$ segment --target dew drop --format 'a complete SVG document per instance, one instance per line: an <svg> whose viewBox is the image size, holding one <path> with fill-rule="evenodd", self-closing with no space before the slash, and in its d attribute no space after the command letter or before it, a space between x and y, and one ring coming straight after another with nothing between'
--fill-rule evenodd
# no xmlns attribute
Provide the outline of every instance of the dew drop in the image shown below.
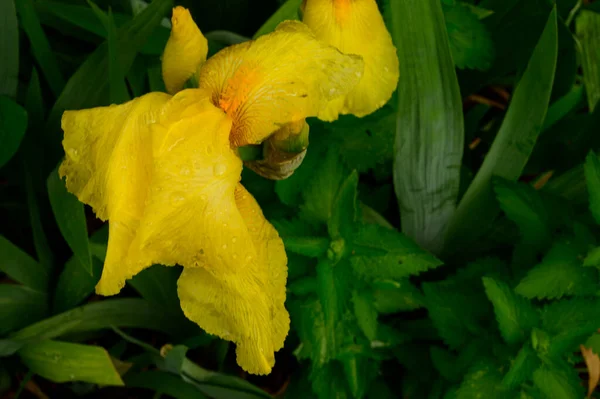
<svg viewBox="0 0 600 399"><path fill-rule="evenodd" d="M208 199L206 195L202 194L201 196L200 194L200 200L204 202L208 200L206 199Z"/></svg>
<svg viewBox="0 0 600 399"><path fill-rule="evenodd" d="M214 165L213 170L214 175L218 177L224 175L227 169L226 165L219 163L218 163Z"/></svg>
<svg viewBox="0 0 600 399"><path fill-rule="evenodd" d="M236 243L237 241L237 237L232 237L231 241L233 242L231 243Z"/></svg>
<svg viewBox="0 0 600 399"><path fill-rule="evenodd" d="M68 154L71 158L77 159L78 154L78 150L74 148L70 148L66 150Z"/></svg>
<svg viewBox="0 0 600 399"><path fill-rule="evenodd" d="M191 169L187 167L183 167L180 171L180 174L183 176L189 176L191 173Z"/></svg>
<svg viewBox="0 0 600 399"><path fill-rule="evenodd" d="M227 244L223 244L222 247L222 249L226 250L227 248Z"/></svg>
<svg viewBox="0 0 600 399"><path fill-rule="evenodd" d="M185 197L179 192L177 192L172 194L170 199L172 205L177 207L181 205L185 200Z"/></svg>

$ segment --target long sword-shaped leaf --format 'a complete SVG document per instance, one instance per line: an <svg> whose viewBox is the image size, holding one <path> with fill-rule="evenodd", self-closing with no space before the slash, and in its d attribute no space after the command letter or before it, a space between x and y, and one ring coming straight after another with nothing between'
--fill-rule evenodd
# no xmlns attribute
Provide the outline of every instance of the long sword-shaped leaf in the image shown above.
<svg viewBox="0 0 600 399"><path fill-rule="evenodd" d="M577 36L579 40L581 54L583 73L583 77L587 94L590 112L592 112L600 99L600 14L592 11L583 10L577 18L576 23Z"/></svg>
<svg viewBox="0 0 600 399"><path fill-rule="evenodd" d="M390 0L394 37L400 63L400 78L398 86L398 106L394 166L394 185L401 212L402 222L402 231L423 247L435 253L442 249L445 230L455 209L459 186L459 175L464 143L464 125L459 87L448 42L448 37L440 2L436 0Z"/></svg>
<svg viewBox="0 0 600 399"><path fill-rule="evenodd" d="M19 60L19 35L15 4L14 0L0 0L0 56L2 60L2 64L0 67L0 95L6 95L10 97L15 97L18 82Z"/></svg>
<svg viewBox="0 0 600 399"><path fill-rule="evenodd" d="M548 106L556 68L558 44L557 29L557 11L553 9L544 30L534 51L524 74L514 91L513 98L501 127L479 171L461 201L452 219L447 233L446 252L454 252L469 244L486 231L499 211L499 207L494 197L491 180L493 176L499 176L508 180L515 180L519 178L532 151L543 124Z"/></svg>

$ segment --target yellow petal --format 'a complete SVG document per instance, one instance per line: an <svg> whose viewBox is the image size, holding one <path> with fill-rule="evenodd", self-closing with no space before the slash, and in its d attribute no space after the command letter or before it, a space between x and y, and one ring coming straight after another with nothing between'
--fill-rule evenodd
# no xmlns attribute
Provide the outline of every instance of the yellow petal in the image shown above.
<svg viewBox="0 0 600 399"><path fill-rule="evenodd" d="M364 116L373 112L384 105L388 101L396 87L399 75L399 65L395 47L378 8L375 0L305 0L303 20L314 32L317 38L337 48L344 53L363 56L365 66L363 78L344 100L329 106L324 119L332 119L340 113Z"/></svg>
<svg viewBox="0 0 600 399"><path fill-rule="evenodd" d="M208 49L207 39L203 35L193 20L188 9L178 6L173 9L172 19L172 28L171 33L162 57L162 73L166 88L169 93L174 94L183 88L186 81L196 73L200 65L206 60Z"/></svg>
<svg viewBox="0 0 600 399"><path fill-rule="evenodd" d="M235 269L225 267L185 268L178 282L178 292L184 314L206 331L236 343L237 361L244 370L254 374L269 374L274 364L274 352L282 347L289 328L289 316L284 306L287 272L286 265L287 261L282 242L274 228L265 220L258 205L252 197L242 186L238 184L235 195L237 204L250 233L250 241L239 245L254 247L254 257L243 259L243 267Z"/></svg>
<svg viewBox="0 0 600 399"><path fill-rule="evenodd" d="M179 92L168 106L184 112L165 112L170 120L153 129L154 155L154 166L153 179L146 205L145 214L140 224L137 237L132 246L129 262L141 265L157 263L168 265L179 264L186 267L202 266L235 268L240 267L244 257L254 255L243 248L249 240L248 231L236 206L234 192L241 175L242 161L230 147L229 138L231 119L221 110L213 105L207 95L198 95L202 90L192 89Z"/></svg>
<svg viewBox="0 0 600 399"><path fill-rule="evenodd" d="M117 294L130 274L121 261L125 256L143 213L152 167L152 152L150 124L159 119L162 111L170 96L162 93L151 93L124 104L78 111L67 111L63 114L62 123L64 134L63 144L66 156L59 170L61 176L66 176L67 189L73 193L83 202L91 206L98 217L103 220L110 219L110 236L103 275L97 291L105 295Z"/></svg>
<svg viewBox="0 0 600 399"><path fill-rule="evenodd" d="M338 50L319 42L305 25L296 21L286 21L279 25L275 32L263 36L255 40L228 47L209 59L201 68L199 76L199 86L210 91L213 103L221 108L233 119L232 144L236 146L259 143L286 123L312 116L317 116L330 100L346 95L358 82L362 75L363 65L360 57L341 54Z"/></svg>

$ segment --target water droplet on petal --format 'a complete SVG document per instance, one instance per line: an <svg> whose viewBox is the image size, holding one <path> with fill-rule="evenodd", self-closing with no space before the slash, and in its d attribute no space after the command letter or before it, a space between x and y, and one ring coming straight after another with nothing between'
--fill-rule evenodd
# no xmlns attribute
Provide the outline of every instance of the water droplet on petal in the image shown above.
<svg viewBox="0 0 600 399"><path fill-rule="evenodd" d="M227 170L226 164L218 163L214 165L213 170L214 175L218 177L224 175Z"/></svg>
<svg viewBox="0 0 600 399"><path fill-rule="evenodd" d="M225 251L227 248L227 244L223 244L222 247Z"/></svg>
<svg viewBox="0 0 600 399"><path fill-rule="evenodd" d="M180 170L180 174L183 176L188 176L192 173L191 172L190 168L186 167L184 167Z"/></svg>
<svg viewBox="0 0 600 399"><path fill-rule="evenodd" d="M233 242L231 243L236 243L237 239L237 237L232 237L231 241Z"/></svg>
<svg viewBox="0 0 600 399"><path fill-rule="evenodd" d="M177 207L181 205L185 201L185 197L182 192L177 192L172 194L170 199L172 205Z"/></svg>

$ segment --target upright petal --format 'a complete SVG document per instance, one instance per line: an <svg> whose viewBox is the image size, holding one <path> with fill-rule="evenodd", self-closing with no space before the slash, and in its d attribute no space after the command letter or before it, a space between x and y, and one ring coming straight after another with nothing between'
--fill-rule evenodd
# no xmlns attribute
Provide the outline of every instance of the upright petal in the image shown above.
<svg viewBox="0 0 600 399"><path fill-rule="evenodd" d="M66 176L67 189L76 195L80 201L91 206L98 217L103 220L110 220L110 236L104 270L98 292L105 295L117 294L130 272L122 264L144 211L144 206L151 179L152 159L151 124L159 120L164 106L169 101L170 95L159 93L151 93L124 104L78 111L67 111L63 114L62 127L64 134L63 144L66 156L59 170L61 176Z"/></svg>
<svg viewBox="0 0 600 399"><path fill-rule="evenodd" d="M213 103L221 108L233 119L232 144L236 146L259 143L285 124L311 116L317 116L330 101L347 94L358 83L364 67L360 57L345 55L315 39L313 33L302 23L295 21L286 21L279 25L275 32L251 41L228 47L209 59L199 71L199 86L210 91Z"/></svg>
<svg viewBox="0 0 600 399"><path fill-rule="evenodd" d="M166 88L169 93L174 94L183 88L186 81L196 73L199 67L206 59L208 51L208 43L198 27L193 20L189 11L183 7L178 6L173 9L171 21L172 25L171 33L162 57L162 73Z"/></svg>
<svg viewBox="0 0 600 399"><path fill-rule="evenodd" d="M335 103L330 105L323 119L334 119L339 114L354 114L358 116L364 116L373 112L385 104L390 98L396 87L399 75L399 64L392 40L379 11L375 0L305 0L303 17L303 21L313 30L317 38L337 48L344 53L361 55L365 64L364 76L357 86L347 95L344 101L339 100Z"/></svg>
<svg viewBox="0 0 600 399"><path fill-rule="evenodd" d="M178 282L178 291L182 308L187 317L197 323L205 330L210 333L237 343L237 361L244 370L254 374L268 374L275 363L274 352L282 347L289 328L289 316L284 306L287 271L286 266L287 260L282 242L274 228L266 221L258 205L252 197L242 186L238 185L235 192L236 202L250 233L249 244L253 246L255 256L242 259L243 266L234 271L228 267L213 267L209 265L205 268L185 268Z"/></svg>

